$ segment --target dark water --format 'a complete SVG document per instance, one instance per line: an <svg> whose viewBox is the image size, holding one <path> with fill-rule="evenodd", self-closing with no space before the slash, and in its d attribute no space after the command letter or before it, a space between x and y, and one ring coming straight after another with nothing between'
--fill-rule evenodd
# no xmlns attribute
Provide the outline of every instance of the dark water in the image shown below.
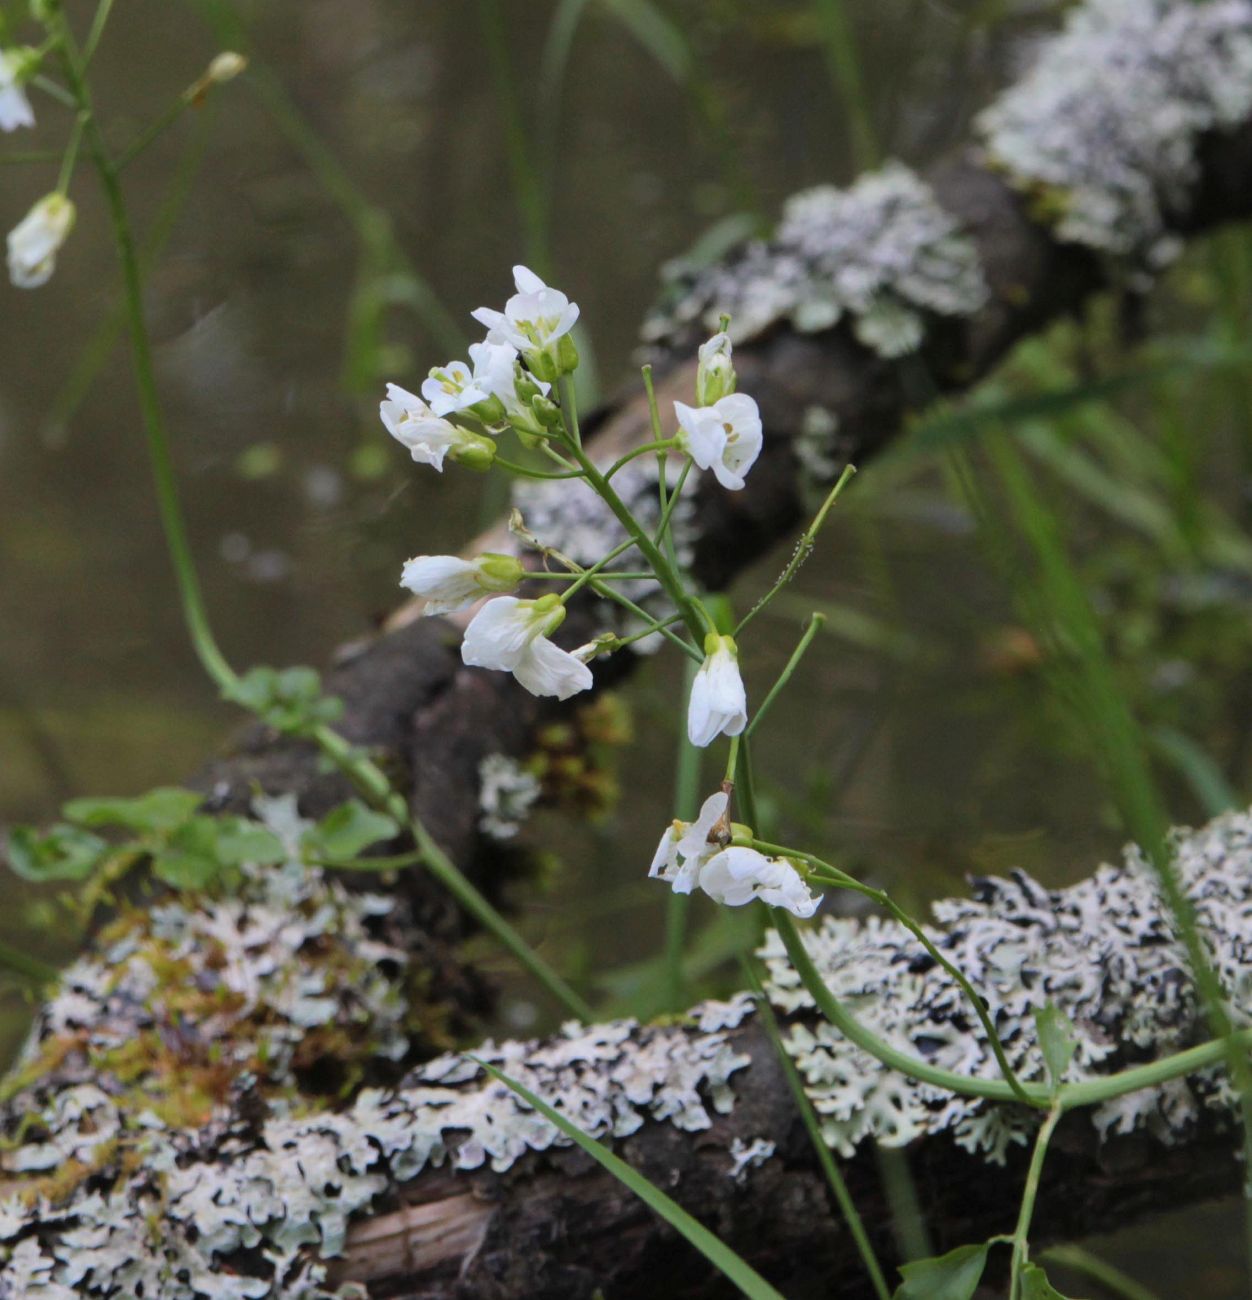
<svg viewBox="0 0 1252 1300"><path fill-rule="evenodd" d="M377 353L350 341L349 300L372 272L357 229L252 87L239 82L178 124L126 173L138 226L150 231L188 149L203 149L202 163L149 281L148 302L189 517L213 620L233 662L318 663L393 607L401 559L418 552L455 550L494 509L477 478L415 473L376 426L382 376L408 382L448 352L422 320L401 308L387 318ZM819 643L760 748L766 799L784 825L914 899L960 888L962 873L1024 865L1055 883L1083 875L1119 841L1087 769L1041 735L1039 690L992 651L1010 607L937 479L922 473L877 491L871 474L838 515L784 613L767 621L746 665L757 698L787 656L806 602L835 602L870 615L914 653L894 655L841 638ZM154 511L124 349L117 347L67 419L67 383L85 348L117 306L117 281L103 208L85 164L74 182L81 217L52 284L37 292L0 291L0 822L48 818L69 794L134 792L194 769L235 720L205 682L186 643ZM636 327L655 292L657 266L747 201L768 214L795 188L856 174L847 113L834 94L808 3L676 3L696 55L703 88L688 94L606 9L589 6L562 98L549 237L553 280L581 303L606 392L628 378ZM277 0L243 7L262 59L365 200L390 217L399 246L468 333L470 308L503 299L512 262L533 256L511 183L505 124L475 6L459 0L403 4L361 0ZM546 827L572 866L565 885L536 911L533 928L568 953L594 948L598 966L637 960L658 950L662 902L640 878L669 803L673 666L649 670L630 691L638 743L622 760L620 813L593 830ZM871 120L889 152L922 166L956 139L1011 66L1014 37L1031 25L1003 17L999 5L888 0L852 7ZM192 81L218 47L199 16L215 7L152 1L119 5L93 71L110 138L122 143ZM536 123L540 59L554 6L505 0L502 15L523 122ZM55 168L0 168L0 220L11 225L54 182ZM59 148L68 126L63 111L42 101L39 132L19 147ZM30 919L15 906L0 920L0 936L38 948ZM775 575L781 554L744 579L744 598Z"/></svg>

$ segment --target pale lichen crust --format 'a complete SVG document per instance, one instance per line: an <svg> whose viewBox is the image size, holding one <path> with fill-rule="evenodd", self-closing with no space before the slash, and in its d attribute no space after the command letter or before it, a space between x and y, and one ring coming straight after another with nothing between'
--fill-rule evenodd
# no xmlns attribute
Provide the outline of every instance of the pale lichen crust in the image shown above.
<svg viewBox="0 0 1252 1300"><path fill-rule="evenodd" d="M497 752L484 757L479 764L479 829L490 838L503 842L516 837L541 793L541 786L538 778L509 755Z"/></svg>
<svg viewBox="0 0 1252 1300"><path fill-rule="evenodd" d="M1008 879L977 880L973 899L938 902L929 937L982 994L1014 1070L1027 1081L1045 1078L1033 1015L1050 1003L1067 1013L1075 1027L1078 1047L1066 1078L1078 1080L1169 1055L1206 1037L1183 948L1161 903L1155 875L1137 851L1128 851L1124 867L1102 866L1091 878L1064 890L1048 890L1020 871ZM958 983L925 955L905 928L890 920L857 921L829 916L804 938L827 985L875 1034L932 1065L987 1079L1000 1077L998 1065ZM1001 1163L1010 1144L1025 1142L1038 1118L1026 1109L959 1097L885 1069L823 1021L807 1016L790 1029L787 1041L832 1148L849 1155L865 1138L900 1147L923 1135L948 1132L959 1145ZM1175 865L1240 1025L1252 1021L1252 970L1247 957L1247 917L1252 906L1252 815L1228 814L1202 830L1174 832ZM1206 1071L1155 1089L1136 1092L1093 1110L1093 1121L1102 1134L1144 1129L1166 1144L1183 1140L1204 1107L1228 1115L1235 1098L1221 1071ZM769 997L785 1013L805 1013L814 1006L773 935L764 950L770 972Z"/></svg>
<svg viewBox="0 0 1252 1300"><path fill-rule="evenodd" d="M1053 223L1058 238L1152 266L1166 259L1177 245L1167 235L1171 217L1186 211L1189 190L1197 174L1197 147L1202 134L1237 127L1252 113L1252 5L1245 0L1090 0L1072 10L1062 33L1044 44L1031 71L982 114L978 125L993 162L1034 199L1037 215Z"/></svg>
<svg viewBox="0 0 1252 1300"><path fill-rule="evenodd" d="M274 1106L258 1117L242 1093L201 1132L168 1128L158 1120L127 1135L128 1166L121 1170L115 1157L63 1198L16 1196L0 1203L0 1300L65 1300L72 1296L142 1296L150 1300L217 1300L238 1297L314 1300L327 1295L325 1261L343 1253L349 1217L368 1208L382 1192L432 1166L504 1171L525 1154L568 1144L561 1132L466 1057L449 1054L424 1065L397 1090L365 1089L342 1113L284 1114ZM732 1076L750 1062L726 1037L751 1009L747 998L697 1007L692 1026L642 1028L632 1020L584 1028L572 1023L552 1040L484 1045L475 1053L541 1095L586 1132L605 1138L626 1137L650 1120L700 1132L733 1107ZM78 1123L85 1114L116 1135L116 1121L103 1094L64 1095L61 1123L87 1141ZM735 1172L766 1157L754 1146Z"/></svg>
<svg viewBox="0 0 1252 1300"><path fill-rule="evenodd" d="M986 302L987 292L976 249L922 179L900 163L890 163L844 190L824 185L798 194L787 200L779 226L770 240L752 240L715 265L695 268L679 260L667 267L667 297L643 326L644 343L669 346L688 340L696 333L717 331L722 314L730 316L729 334L736 342L754 338L776 324L787 323L802 334L823 331L847 318L858 341L883 357L894 358L918 348L924 336L927 314L952 317L972 315Z"/></svg>

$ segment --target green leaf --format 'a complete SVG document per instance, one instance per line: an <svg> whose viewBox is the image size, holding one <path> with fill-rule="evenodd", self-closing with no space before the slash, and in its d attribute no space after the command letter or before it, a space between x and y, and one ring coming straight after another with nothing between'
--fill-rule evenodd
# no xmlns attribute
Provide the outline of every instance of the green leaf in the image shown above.
<svg viewBox="0 0 1252 1300"><path fill-rule="evenodd" d="M226 817L217 819L216 856L220 864L236 866L248 863L263 865L271 865L283 862L288 855L281 841L271 831L243 817Z"/></svg>
<svg viewBox="0 0 1252 1300"><path fill-rule="evenodd" d="M942 1256L915 1262L901 1266L900 1273L905 1280L895 1293L894 1300L972 1300L985 1268L990 1243L958 1247Z"/></svg>
<svg viewBox="0 0 1252 1300"><path fill-rule="evenodd" d="M155 852L152 859L152 872L161 880L178 889L202 890L218 878L222 864L218 855L218 825L214 818L205 816L195 818L175 830L164 847Z"/></svg>
<svg viewBox="0 0 1252 1300"><path fill-rule="evenodd" d="M1050 1003L1042 1009L1035 1011L1035 1023L1041 1049L1053 1088L1059 1088L1076 1051L1077 1041L1073 1025L1068 1016L1059 1008Z"/></svg>
<svg viewBox="0 0 1252 1300"><path fill-rule="evenodd" d="M71 821L87 826L119 826L140 833L172 830L189 819L204 800L201 794L179 788L158 788L136 798L83 798L70 801L63 806L63 814Z"/></svg>
<svg viewBox="0 0 1252 1300"><path fill-rule="evenodd" d="M1022 1275L1022 1300L1068 1300L1051 1285L1042 1267L1032 1263L1027 1265Z"/></svg>
<svg viewBox="0 0 1252 1300"><path fill-rule="evenodd" d="M269 725L286 733L297 734L304 733L319 725L332 723L343 715L343 703L338 698L322 695L320 676L313 668L298 666L277 670L267 666L258 666L251 669L223 692L224 697L252 712Z"/></svg>
<svg viewBox="0 0 1252 1300"><path fill-rule="evenodd" d="M560 1130L620 1182L643 1201L695 1247L732 1283L751 1300L784 1300L783 1296L736 1253L651 1182L521 1084L478 1058L470 1056L478 1065L507 1086ZM941 1300L937 1296L929 1296L927 1300Z"/></svg>
<svg viewBox="0 0 1252 1300"><path fill-rule="evenodd" d="M13 872L24 879L36 882L69 880L78 881L87 878L111 847L105 840L78 827L58 824L42 835L30 827L19 826L12 829L7 842L8 863Z"/></svg>
<svg viewBox="0 0 1252 1300"><path fill-rule="evenodd" d="M311 855L334 862L349 862L366 848L380 841L392 840L398 836L400 828L392 817L372 810L359 800L352 799L332 810L317 825L306 832L302 840L302 847Z"/></svg>

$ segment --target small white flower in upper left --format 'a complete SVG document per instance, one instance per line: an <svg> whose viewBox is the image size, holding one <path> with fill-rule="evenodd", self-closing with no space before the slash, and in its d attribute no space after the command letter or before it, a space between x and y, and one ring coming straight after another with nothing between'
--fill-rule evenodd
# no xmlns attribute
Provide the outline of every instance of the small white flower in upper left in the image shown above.
<svg viewBox="0 0 1252 1300"><path fill-rule="evenodd" d="M562 374L571 372L577 365L577 353L568 334L579 317L579 308L561 292L548 286L528 268L518 265L513 270L517 293L508 299L504 312L481 307L472 313L473 318L488 327L488 341L495 344L507 343L517 349L534 375L540 380L553 381Z"/></svg>
<svg viewBox="0 0 1252 1300"><path fill-rule="evenodd" d="M35 288L47 283L54 271L57 254L72 229L76 214L75 205L62 194L54 192L39 200L24 219L9 233L7 243L9 272L13 284L20 288Z"/></svg>
<svg viewBox="0 0 1252 1300"><path fill-rule="evenodd" d="M470 408L488 399L489 394L485 387L478 385L465 362L457 360L431 370L429 376L422 384L422 395L436 416L444 416Z"/></svg>
<svg viewBox="0 0 1252 1300"><path fill-rule="evenodd" d="M484 553L471 560L453 556L420 556L405 562L400 584L425 601L423 615L440 615L466 608L487 594L513 591L526 573L517 557L493 553Z"/></svg>
<svg viewBox="0 0 1252 1300"><path fill-rule="evenodd" d="M676 401L674 405L681 431L680 439L696 464L703 469L712 469L719 483L728 490L741 490L745 485L745 477L759 456L763 443L762 425L756 401L746 394L731 393L708 406L693 408Z"/></svg>
<svg viewBox="0 0 1252 1300"><path fill-rule="evenodd" d="M697 747L707 747L719 733L733 736L741 734L747 722L746 693L738 665L736 644L732 637L710 632L705 641L705 659L692 684L688 710L688 733L690 742Z"/></svg>
<svg viewBox="0 0 1252 1300"><path fill-rule="evenodd" d="M35 119L31 105L19 79L19 73L24 61L20 55L12 51L0 51L0 130L10 132L20 127L34 127Z"/></svg>
<svg viewBox="0 0 1252 1300"><path fill-rule="evenodd" d="M524 600L509 596L500 596L490 601L474 616L466 630L462 646L464 664L510 672L525 689L537 696L554 696L562 700L593 686L593 677L586 664L548 639L564 620L565 610L556 595L552 594L534 600Z"/></svg>

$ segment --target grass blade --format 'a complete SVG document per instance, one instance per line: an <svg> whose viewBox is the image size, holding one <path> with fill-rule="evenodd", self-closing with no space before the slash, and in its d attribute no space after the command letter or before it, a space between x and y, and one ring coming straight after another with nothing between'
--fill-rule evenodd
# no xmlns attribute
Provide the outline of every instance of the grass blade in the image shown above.
<svg viewBox="0 0 1252 1300"><path fill-rule="evenodd" d="M684 1237L750 1300L786 1300L783 1296L737 1254L641 1174L542 1100L522 1084L471 1054L469 1058L510 1089L542 1115Z"/></svg>

